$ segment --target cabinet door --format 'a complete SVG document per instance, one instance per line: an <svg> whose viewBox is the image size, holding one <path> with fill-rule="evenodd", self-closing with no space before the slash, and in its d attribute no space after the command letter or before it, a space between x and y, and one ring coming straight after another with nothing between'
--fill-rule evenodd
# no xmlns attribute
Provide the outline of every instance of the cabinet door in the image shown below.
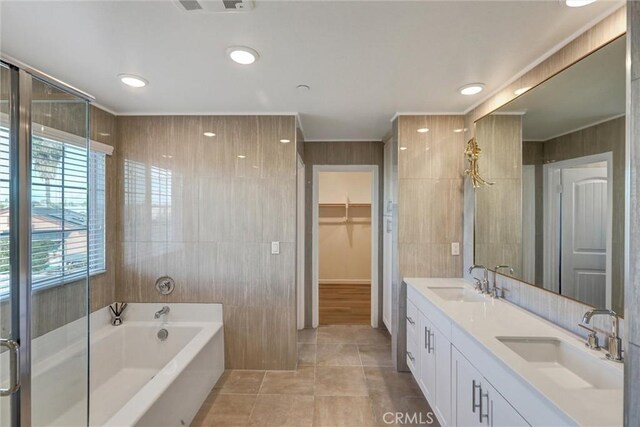
<svg viewBox="0 0 640 427"><path fill-rule="evenodd" d="M435 410L437 411L440 422L443 426L451 425L451 383L452 379L451 372L451 345L444 334L434 327L431 336L433 351L435 354L435 377L436 397Z"/></svg>
<svg viewBox="0 0 640 427"><path fill-rule="evenodd" d="M468 427L487 426L486 418L481 418L480 408L481 389L482 385L480 381L481 376L469 362L454 348L452 351L452 368L454 392L453 403L453 424L462 427Z"/></svg>
<svg viewBox="0 0 640 427"><path fill-rule="evenodd" d="M490 421L492 427L524 427L529 425L515 409L492 387L487 384L482 386L484 387L489 386L490 408Z"/></svg>
<svg viewBox="0 0 640 427"><path fill-rule="evenodd" d="M435 406L436 402L436 363L433 328L434 328L430 321L420 312L420 330L419 334L420 346L420 376L419 381L422 389L430 405Z"/></svg>
<svg viewBox="0 0 640 427"><path fill-rule="evenodd" d="M411 338L407 337L407 353L406 357L408 366L417 382L420 380L420 365L419 361L420 357L419 354L419 350L415 340L411 336Z"/></svg>

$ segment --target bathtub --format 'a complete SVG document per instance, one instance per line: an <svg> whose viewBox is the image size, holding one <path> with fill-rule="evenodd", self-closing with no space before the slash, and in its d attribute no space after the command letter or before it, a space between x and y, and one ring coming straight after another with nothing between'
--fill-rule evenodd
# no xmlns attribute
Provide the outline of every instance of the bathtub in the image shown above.
<svg viewBox="0 0 640 427"><path fill-rule="evenodd" d="M224 350L222 306L218 304L185 304L133 303L128 306L123 317L124 323L120 326L112 326L108 307L91 313L89 422L90 426L188 426L224 370ZM32 372L32 420L34 426L87 426L86 319L80 319L35 339L32 346L34 364ZM8 414L8 398L3 398L0 407L0 425L4 425ZM162 319L154 319L154 314L165 305L171 309ZM157 335L159 330L165 328L169 336L162 342ZM8 355L2 354L0 360Z"/></svg>

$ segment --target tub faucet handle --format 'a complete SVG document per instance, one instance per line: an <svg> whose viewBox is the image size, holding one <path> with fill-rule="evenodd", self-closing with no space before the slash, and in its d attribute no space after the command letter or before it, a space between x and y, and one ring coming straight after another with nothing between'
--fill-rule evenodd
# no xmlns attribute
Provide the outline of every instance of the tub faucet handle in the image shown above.
<svg viewBox="0 0 640 427"><path fill-rule="evenodd" d="M162 309L161 309L155 313L154 318L157 319L161 317L161 316L169 313L170 312L170 308L167 306L163 306Z"/></svg>

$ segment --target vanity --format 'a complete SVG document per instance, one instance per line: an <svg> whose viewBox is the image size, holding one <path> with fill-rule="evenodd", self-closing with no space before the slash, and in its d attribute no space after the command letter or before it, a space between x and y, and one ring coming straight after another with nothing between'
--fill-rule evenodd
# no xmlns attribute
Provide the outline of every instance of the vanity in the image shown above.
<svg viewBox="0 0 640 427"><path fill-rule="evenodd" d="M568 425L619 426L623 424L623 364L607 360L606 350L587 348L583 339L505 300L480 293L467 280L446 278L405 278L407 293L406 333L408 366L442 426L563 426Z"/></svg>

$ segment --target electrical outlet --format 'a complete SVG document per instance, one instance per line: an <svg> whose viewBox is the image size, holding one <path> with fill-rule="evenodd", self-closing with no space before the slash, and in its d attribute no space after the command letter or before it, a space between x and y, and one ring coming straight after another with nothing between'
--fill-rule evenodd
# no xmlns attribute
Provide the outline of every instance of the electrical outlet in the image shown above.
<svg viewBox="0 0 640 427"><path fill-rule="evenodd" d="M271 243L271 254L276 255L280 254L280 242L278 241L274 241L272 242Z"/></svg>
<svg viewBox="0 0 640 427"><path fill-rule="evenodd" d="M459 256L460 254L460 243L458 242L452 242L451 245L451 255L454 256Z"/></svg>

